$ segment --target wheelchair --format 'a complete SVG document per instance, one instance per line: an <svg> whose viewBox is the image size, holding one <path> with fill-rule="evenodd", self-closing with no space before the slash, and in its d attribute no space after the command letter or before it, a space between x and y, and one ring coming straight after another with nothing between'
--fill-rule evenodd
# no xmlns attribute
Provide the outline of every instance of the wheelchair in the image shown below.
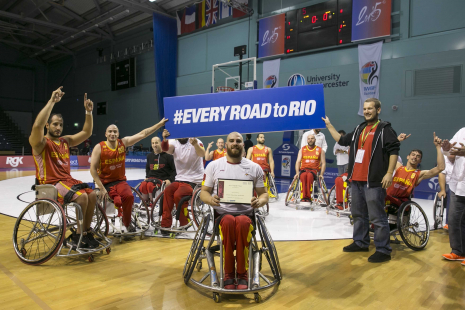
<svg viewBox="0 0 465 310"><path fill-rule="evenodd" d="M335 185L331 188L327 197L328 197L328 203L326 209L326 213L329 214L334 214L338 217L342 216L341 215L350 217L351 215L351 205L350 188L350 184L348 181L347 184L346 188L343 192L343 206L342 204L343 209L341 210L336 207L337 204L336 199L336 185Z"/></svg>
<svg viewBox="0 0 465 310"><path fill-rule="evenodd" d="M320 173L318 172L314 179L310 205L310 210L314 211L318 207L325 207L329 204L328 199L328 190L325 181L319 178ZM309 206L302 205L301 200L303 195L302 192L302 185L300 181L300 176L302 172L301 170L298 178L294 178L289 187L285 200L285 206L295 205L296 209L304 209Z"/></svg>
<svg viewBox="0 0 465 310"><path fill-rule="evenodd" d="M163 202L164 192L161 192L155 199L151 213L152 225L154 228L154 235L156 235L162 231L166 231L170 233L170 237L174 238L178 235L184 233L194 233L198 230L194 227L194 223L198 228L199 223L201 223L203 217L208 214L212 214L213 210L210 206L203 203L200 199L200 195L201 185L196 185L193 191L192 195L182 197L177 206L173 208L171 213L175 224L170 228L165 228L161 227L162 216L163 212ZM185 215L188 221L187 225L181 226L179 221L182 210L182 206L186 201L189 202ZM210 234L213 230L213 227L210 228ZM188 229L193 228L192 231Z"/></svg>
<svg viewBox="0 0 465 310"><path fill-rule="evenodd" d="M273 201L274 202L279 200L279 195L274 178L271 174L269 169L264 169L265 179L265 186L269 196L269 200ZM268 209L265 216L268 215Z"/></svg>
<svg viewBox="0 0 465 310"><path fill-rule="evenodd" d="M388 217L388 221L390 229L390 235L395 239L390 242L396 244L400 244L400 240L396 239L399 234L404 243L411 249L417 251L424 249L429 241L430 232L430 228L427 216L419 204L409 199L409 200L402 202L399 206L392 204L388 201L385 207L386 212ZM369 232L372 237L374 232Z"/></svg>
<svg viewBox="0 0 465 310"><path fill-rule="evenodd" d="M213 298L216 303L221 302L221 294L254 294L254 300L259 304L262 300L259 292L273 287L279 285L282 278L282 274L276 249L270 234L265 225L264 218L254 212L253 218L255 223L255 228L252 233L252 238L250 241L248 255L248 289L244 290L238 290L224 289L223 251L221 250L223 247L218 225L215 225L214 233L205 247L204 242L213 218L209 213L203 219L199 229L196 234L189 252L186 261L183 271L183 277L186 285L190 282L196 286L213 292ZM197 280L192 278L194 268L200 273L203 259L207 259L208 269L206 273L201 279ZM264 272L262 269L262 256L265 256L271 270ZM219 263L220 272L218 277L216 269L216 263ZM257 229L260 236L260 243L258 243L256 236ZM204 282L210 276L210 284ZM272 276L263 274L271 272ZM215 257L219 258L215 263ZM260 278L265 282L261 283Z"/></svg>
<svg viewBox="0 0 465 310"><path fill-rule="evenodd" d="M119 239L120 243L124 239L128 239L139 235L141 240L144 239L146 231L150 228L150 213L147 204L143 199L139 191L132 187L130 188L134 197L134 201L131 213L131 224L135 226L136 232L131 232L123 231L122 215L122 211L117 208L112 200L108 196L104 197L99 197L102 195L98 195L98 203L104 211L109 220L109 235ZM97 187L95 191L101 191Z"/></svg>
<svg viewBox="0 0 465 310"><path fill-rule="evenodd" d="M443 220L445 204L444 199L443 197L439 198L437 192L434 199L433 208L433 216L434 222L433 226L435 230L439 227L443 228Z"/></svg>
<svg viewBox="0 0 465 310"><path fill-rule="evenodd" d="M151 210L154 206L155 204L156 198L159 194L163 192L166 186L167 185L163 182L154 182L157 183L153 191L152 192L152 199L151 201L149 197L149 200L144 202L146 203L150 214L151 214ZM137 192L141 193L141 197L143 195L139 189L139 188L142 183L143 182L139 182L134 188ZM161 180L156 180L159 181Z"/></svg>
<svg viewBox="0 0 465 310"><path fill-rule="evenodd" d="M95 238L98 242L99 246L93 249L81 247L82 233L80 239L77 245L68 241L68 237L76 230L79 225L81 231L84 231L83 222L83 213L80 205L74 202L70 202L63 205L57 202L58 192L55 186L47 184L45 185L35 185L31 188L35 191L36 196L36 200L28 204L18 217L14 227L13 236L13 244L15 252L19 259L24 263L30 265L39 265L46 262L55 256L60 257L66 257L70 258L80 256L87 256L89 263L94 261L94 253L106 251L109 255L111 251L111 240L107 238L108 230L108 220L103 210L99 204L96 205L91 227ZM99 226L94 224L99 222Z"/></svg>

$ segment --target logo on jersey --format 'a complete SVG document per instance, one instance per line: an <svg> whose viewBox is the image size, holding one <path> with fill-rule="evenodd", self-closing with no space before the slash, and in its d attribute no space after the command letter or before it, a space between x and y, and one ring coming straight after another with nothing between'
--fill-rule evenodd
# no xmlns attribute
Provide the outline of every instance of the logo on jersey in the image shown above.
<svg viewBox="0 0 465 310"><path fill-rule="evenodd" d="M289 79L287 85L289 86L293 86L306 85L305 77L302 74L298 73L297 74L293 74Z"/></svg>
<svg viewBox="0 0 465 310"><path fill-rule="evenodd" d="M378 73L378 65L376 61L371 61L362 66L360 73L360 77L362 82L369 85L373 84L375 80L377 81L379 80Z"/></svg>
<svg viewBox="0 0 465 310"><path fill-rule="evenodd" d="M111 167L110 165L110 170L115 170L116 168L113 164Z"/></svg>
<svg viewBox="0 0 465 310"><path fill-rule="evenodd" d="M118 153L124 153L125 152L125 148L126 147L122 146L118 148Z"/></svg>
<svg viewBox="0 0 465 310"><path fill-rule="evenodd" d="M271 75L267 78L266 79L264 84L265 86L265 88L275 88L276 86L277 81L277 77L275 75Z"/></svg>
<svg viewBox="0 0 465 310"><path fill-rule="evenodd" d="M22 157L7 157L6 162L6 164L11 166L12 167L18 167L19 164L23 164L22 159L24 158Z"/></svg>
<svg viewBox="0 0 465 310"><path fill-rule="evenodd" d="M320 152L316 151L316 155L319 155L319 153Z"/></svg>
<svg viewBox="0 0 465 310"><path fill-rule="evenodd" d="M413 180L415 178L416 174L412 174L411 177Z"/></svg>

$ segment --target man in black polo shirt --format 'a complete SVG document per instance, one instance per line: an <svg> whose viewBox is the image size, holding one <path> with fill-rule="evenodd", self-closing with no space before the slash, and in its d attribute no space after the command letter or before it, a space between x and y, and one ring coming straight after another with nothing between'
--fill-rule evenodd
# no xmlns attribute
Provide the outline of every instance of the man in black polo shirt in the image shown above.
<svg viewBox="0 0 465 310"><path fill-rule="evenodd" d="M343 136L334 128L327 117L323 119L332 136L340 146L350 146L348 170L348 177L351 182L351 194L352 200L351 211L354 222L353 244L343 248L343 252L354 252L367 251L370 243L369 230L369 221L374 225L374 241L377 251L369 257L368 262L383 262L391 259L390 232L386 213L384 209L385 203L386 190L391 184L400 146L397 136L390 123L379 120L379 114L381 110L381 102L375 98L369 98L364 103L364 113L365 121L356 127L354 131Z"/></svg>
<svg viewBox="0 0 465 310"><path fill-rule="evenodd" d="M161 141L159 137L152 137L151 144L154 151L147 155L146 172L146 179L141 184L139 188L143 198L146 201L152 202L153 200L152 193L155 188L160 187L163 182L166 186L170 185L175 180L176 172L173 156L162 151L161 146Z"/></svg>

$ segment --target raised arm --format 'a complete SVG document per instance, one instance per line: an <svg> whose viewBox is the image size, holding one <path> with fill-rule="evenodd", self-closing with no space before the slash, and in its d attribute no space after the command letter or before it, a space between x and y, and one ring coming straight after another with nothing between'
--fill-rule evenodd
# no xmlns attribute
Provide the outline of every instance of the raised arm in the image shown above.
<svg viewBox="0 0 465 310"><path fill-rule="evenodd" d="M35 154L40 154L43 150L45 146L46 142L44 135L44 128L55 104L59 102L64 95L65 94L62 90L63 86L60 86L57 90L53 91L50 99L45 106L39 113L36 118L32 128L31 134L29 138L29 142Z"/></svg>
<svg viewBox="0 0 465 310"><path fill-rule="evenodd" d="M329 118L326 116L325 118L321 118L325 121L326 126L334 140L338 143L341 137L341 136L337 130L335 128L330 122Z"/></svg>
<svg viewBox="0 0 465 310"><path fill-rule="evenodd" d="M274 179L275 176L274 171L275 165L272 152L271 148L268 148L269 152L268 153L268 159L270 166L270 170L271 170L270 172Z"/></svg>
<svg viewBox="0 0 465 310"><path fill-rule="evenodd" d="M246 158L250 160L252 160L252 157L253 147L250 147L247 152L247 156Z"/></svg>
<svg viewBox="0 0 465 310"><path fill-rule="evenodd" d="M170 145L167 139L170 135L169 131L166 129L165 128L162 134L163 140L161 144L162 150L163 151L171 155L173 154L175 149L174 145Z"/></svg>
<svg viewBox="0 0 465 310"><path fill-rule="evenodd" d="M214 142L213 141L209 143L205 152L205 160L208 161L213 159L213 151L210 152L210 148L211 148Z"/></svg>
<svg viewBox="0 0 465 310"><path fill-rule="evenodd" d="M143 130L135 135L127 137L124 137L122 140L125 146L127 147L131 146L135 144L141 140L149 136L155 132L155 131L164 126L168 119L164 118L160 121L160 122L150 127Z"/></svg>
<svg viewBox="0 0 465 310"><path fill-rule="evenodd" d="M92 135L93 127L93 119L92 115L93 107L93 102L89 99L87 99L87 93L85 93L84 96L84 105L86 113L85 122L82 131L74 135L68 135L62 138L66 139L71 147L76 146L80 144L90 137Z"/></svg>
<svg viewBox="0 0 465 310"><path fill-rule="evenodd" d="M298 177L301 165L302 155L302 149L300 149L298 155L295 166L295 169L296 173L295 178L297 178Z"/></svg>
<svg viewBox="0 0 465 310"><path fill-rule="evenodd" d="M190 138L190 143L194 146L195 150L196 153L198 157L204 157L205 155L205 151L204 147L199 144L197 139L195 138Z"/></svg>
<svg viewBox="0 0 465 310"><path fill-rule="evenodd" d="M425 170L421 171L420 176L417 181L417 186L422 180L427 179L433 177L437 175L445 169L445 163L444 156L441 149L441 139L440 139L433 133L434 140L434 144L436 148L437 152L437 166L429 170Z"/></svg>
<svg viewBox="0 0 465 310"><path fill-rule="evenodd" d="M100 165L101 148L100 144L97 144L94 148L92 153L91 158L90 172L95 183L100 190L100 192L102 196L100 197L104 197L104 195L108 193L107 192L100 179L97 171Z"/></svg>

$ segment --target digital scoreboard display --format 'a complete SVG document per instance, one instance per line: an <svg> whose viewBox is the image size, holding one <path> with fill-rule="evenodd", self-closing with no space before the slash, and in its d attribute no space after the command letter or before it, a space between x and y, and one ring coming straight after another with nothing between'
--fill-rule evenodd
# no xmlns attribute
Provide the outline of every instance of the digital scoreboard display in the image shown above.
<svg viewBox="0 0 465 310"><path fill-rule="evenodd" d="M330 0L325 2L295 10L286 13L285 26L285 53L287 54L314 49L338 45L351 42L352 0Z"/></svg>

